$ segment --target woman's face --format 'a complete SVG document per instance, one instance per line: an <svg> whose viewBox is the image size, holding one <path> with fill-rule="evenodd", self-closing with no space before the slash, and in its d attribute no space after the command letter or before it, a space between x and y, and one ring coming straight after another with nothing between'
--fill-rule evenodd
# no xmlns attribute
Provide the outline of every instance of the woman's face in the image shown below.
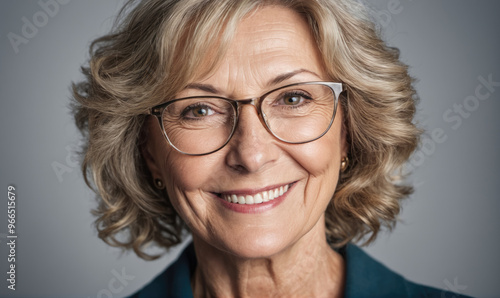
<svg viewBox="0 0 500 298"><path fill-rule="evenodd" d="M190 156L179 153L166 142L157 123L151 119L148 123L150 131L145 156L153 177L161 179L165 182L168 195L174 207L190 228L194 237L219 249L238 256L252 258L270 256L284 250L308 235L324 235L324 212L335 190L338 178L341 158L345 155L345 139L341 130L342 112L338 109L333 126L321 139L305 144L287 144L276 139L267 131L261 122L254 106L246 105L241 108L239 122L234 135L229 143L219 151L205 156ZM216 95L237 99L243 99L259 96L272 89L291 83L328 80L323 69L320 55L306 23L297 13L283 7L269 6L254 12L240 23L227 53L218 68L207 77L193 81L190 87L179 93L178 97L206 95L208 89L217 90ZM283 195L268 202L250 205L226 202L221 196L256 197L281 188L285 191ZM280 76L281 82L272 82Z"/></svg>

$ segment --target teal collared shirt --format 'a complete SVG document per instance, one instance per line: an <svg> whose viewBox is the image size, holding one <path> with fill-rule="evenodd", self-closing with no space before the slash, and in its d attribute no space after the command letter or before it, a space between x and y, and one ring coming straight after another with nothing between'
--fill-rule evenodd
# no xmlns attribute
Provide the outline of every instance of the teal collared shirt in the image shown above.
<svg viewBox="0 0 500 298"><path fill-rule="evenodd" d="M443 298L450 297L466 297L457 294L417 284L409 281L400 275L392 271L366 254L363 250L351 243L339 250L339 251L346 261L346 274L345 297L438 297ZM185 249L176 261L150 283L130 297L132 298L175 297L193 297L191 288L190 279L196 267L196 258L192 242Z"/></svg>

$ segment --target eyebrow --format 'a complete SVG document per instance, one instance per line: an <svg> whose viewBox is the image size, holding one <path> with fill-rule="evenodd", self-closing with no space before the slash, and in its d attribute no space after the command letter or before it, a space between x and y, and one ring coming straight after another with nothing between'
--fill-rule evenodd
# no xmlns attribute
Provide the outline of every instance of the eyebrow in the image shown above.
<svg viewBox="0 0 500 298"><path fill-rule="evenodd" d="M291 78L296 75L302 73L308 73L314 75L319 78L319 75L314 72L310 71L306 69L299 69L294 71L278 75L278 76L273 79L269 81L267 85L270 86L278 84L286 80Z"/></svg>
<svg viewBox="0 0 500 298"><path fill-rule="evenodd" d="M313 75L319 78L319 75L312 71L310 71L306 69L299 69L297 70L285 73L279 75L267 82L267 86L269 87L278 84L291 78L298 74L303 73L308 73ZM185 89L195 89L214 94L222 94L222 93L219 89L214 86L210 84L192 83L187 85Z"/></svg>
<svg viewBox="0 0 500 298"><path fill-rule="evenodd" d="M216 88L212 85L208 84L192 83L190 84L188 84L185 89L195 89L207 92L214 94L221 94L221 92Z"/></svg>

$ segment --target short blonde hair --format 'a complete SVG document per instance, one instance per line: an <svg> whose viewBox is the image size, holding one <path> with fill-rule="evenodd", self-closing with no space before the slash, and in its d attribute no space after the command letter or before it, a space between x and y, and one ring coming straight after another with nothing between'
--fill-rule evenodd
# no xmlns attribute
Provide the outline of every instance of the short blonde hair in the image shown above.
<svg viewBox="0 0 500 298"><path fill-rule="evenodd" d="M343 126L347 133L350 163L347 171L341 175L336 191L326 211L326 231L328 239L337 246L364 238L368 242L372 241L383 226L392 228L400 209L400 200L411 193L412 188L401 184L400 170L417 145L420 132L412 122L415 111L416 95L406 65L399 61L399 52L382 41L361 5L350 0L150 0L137 3L129 1L121 11L113 32L94 41L91 46L89 66L82 68L87 79L74 85L74 112L76 123L86 139L83 155L82 169L86 183L98 193L99 206L94 212L97 216L96 225L100 238L112 245L134 250L141 257L147 259L155 258L144 251L145 245L153 241L161 247L168 248L181 242L187 228L172 206L166 192L156 189L140 151L147 137L147 131L143 129L149 108L172 98L196 76L213 70L224 54L239 21L249 13L264 5L280 5L294 10L306 19L322 56L330 80L341 81L348 86L348 95L341 98L341 107L345 116ZM202 70L198 68L207 58L207 49L215 49L209 58L212 63ZM128 236L122 239L122 231Z"/></svg>

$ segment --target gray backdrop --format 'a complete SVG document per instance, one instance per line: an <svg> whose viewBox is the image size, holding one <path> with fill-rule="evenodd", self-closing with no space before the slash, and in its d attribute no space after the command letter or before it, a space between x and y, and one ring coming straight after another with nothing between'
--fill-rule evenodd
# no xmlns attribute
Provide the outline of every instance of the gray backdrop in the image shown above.
<svg viewBox="0 0 500 298"><path fill-rule="evenodd" d="M79 137L68 110L69 83L80 79L79 66L86 60L89 42L108 30L122 1L60 1L55 7L53 0L35 1L2 1L0 13L0 99L1 174L0 223L0 296L95 297L118 297L132 293L163 269L179 253L177 248L156 262L144 262L131 254L121 254L118 249L108 247L96 237L89 211L94 205L93 194L85 187L74 153ZM500 258L497 253L500 242L499 195L500 153L500 84L486 81L500 82L499 1L447 0L378 0L368 2L389 43L400 48L403 60L411 66L411 73L418 78L416 86L421 97L418 120L428 131L419 150L409 164L415 173L411 178L416 186L416 192L404 205L400 223L392 234L385 233L366 250L391 268L412 280L437 287L476 296L499 296ZM16 291L7 289L8 254L7 221L7 188L10 184L16 186Z"/></svg>

